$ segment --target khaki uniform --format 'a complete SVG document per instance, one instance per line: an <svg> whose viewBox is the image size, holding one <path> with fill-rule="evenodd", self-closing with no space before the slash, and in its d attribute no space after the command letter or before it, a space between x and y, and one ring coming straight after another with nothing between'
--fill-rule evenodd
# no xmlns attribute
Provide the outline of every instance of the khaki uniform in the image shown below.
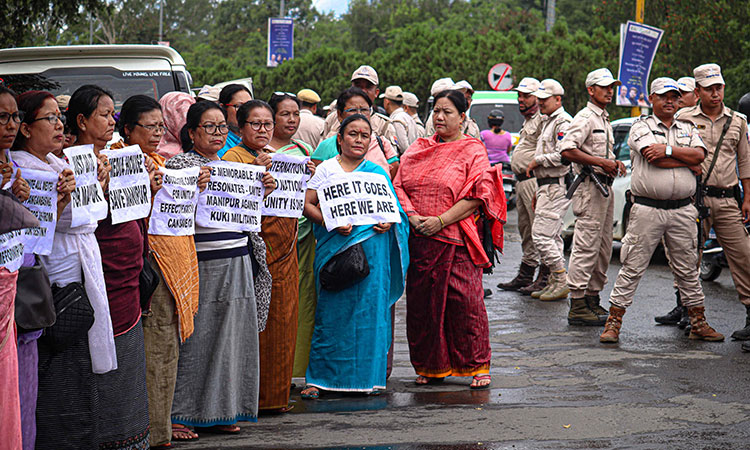
<svg viewBox="0 0 750 450"><path fill-rule="evenodd" d="M636 289L658 244L663 239L671 254L670 266L673 272L682 303L686 307L703 306L704 296L699 278L697 248L697 231L696 227L697 211L691 200L696 188L695 177L690 169L685 167L669 169L656 167L648 162L641 154L642 149L654 144L665 144L677 147L705 148L697 129L691 123L675 120L669 128L653 115L633 123L628 142L631 151L632 170L631 191L633 196L654 200L685 201L686 205L673 209L665 209L637 203L631 209L628 230L623 240L620 255L622 265L610 297L610 303L624 309L632 304Z"/></svg>
<svg viewBox="0 0 750 450"><path fill-rule="evenodd" d="M462 133L471 137L478 139L480 139L480 131L478 125L475 120L467 117L463 124L462 129ZM425 137L432 137L435 133L435 129L433 121L433 113L431 112L427 120L425 131Z"/></svg>
<svg viewBox="0 0 750 450"><path fill-rule="evenodd" d="M396 133L397 144L397 148L399 155L402 155L406 150L417 138L417 128L416 124L409 114L404 111L403 108L399 107L390 114L390 119Z"/></svg>
<svg viewBox="0 0 750 450"><path fill-rule="evenodd" d="M570 204L569 200L565 197L566 191L564 177L568 170L568 166L562 164L560 149L560 142L573 118L561 107L542 121L540 134L536 147L534 159L540 165L533 171L538 183L541 179L558 178L558 183L554 184L539 185L536 192L536 205L535 216L532 226L532 238L542 263L548 267L551 272L560 272L565 270L564 245L561 235L563 218Z"/></svg>
<svg viewBox="0 0 750 450"><path fill-rule="evenodd" d="M426 136L425 126L424 124L416 113L411 116L415 123L417 128L417 138L427 137Z"/></svg>
<svg viewBox="0 0 750 450"><path fill-rule="evenodd" d="M396 135L395 130L389 118L378 113L371 114L370 121L374 133L390 141L393 146L396 146ZM323 140L333 136L338 132L340 125L337 112L335 110L325 118L325 126L321 135Z"/></svg>
<svg viewBox="0 0 750 450"><path fill-rule="evenodd" d="M322 132L325 125L325 120L315 115L310 111L306 109L302 109L300 112L300 123L297 131L291 138L302 141L309 144L315 150L322 139Z"/></svg>
<svg viewBox="0 0 750 450"><path fill-rule="evenodd" d="M522 241L522 263L535 268L539 262L539 254L534 244L531 231L534 218L533 200L537 190L537 183L534 177L520 181L521 179L526 177L526 169L534 157L537 143L542 127L542 115L538 112L526 119L520 132L520 138L518 144L513 150L511 156L511 167L519 181L516 185L516 202L518 218L518 226Z"/></svg>
<svg viewBox="0 0 750 450"><path fill-rule="evenodd" d="M607 282L606 274L611 256L613 233L614 194L604 197L589 176L585 181L579 186L573 197L573 211L576 216L575 228L567 278L571 298L581 298L585 295L597 296ZM577 114L570 125L561 145L561 151L577 148L590 155L609 159L615 159L612 149L614 142L613 132L607 111L590 102ZM591 167L597 174L603 173L599 167Z"/></svg>
<svg viewBox="0 0 750 450"><path fill-rule="evenodd" d="M710 209L710 217L704 221L704 236L713 226L719 242L724 250L740 301L746 306L750 305L750 265L747 260L750 253L750 238L742 223L741 210L733 197L723 198L704 196L704 202ZM746 116L736 112L723 141L715 167L706 183L709 187L730 188L738 184L737 170L741 179L750 179L750 144L748 140L748 129ZM722 115L713 121L703 113L699 104L697 106L680 110L676 116L681 120L687 121L696 126L708 151L702 165L704 177L710 165L725 122L729 120L732 110L725 107Z"/></svg>

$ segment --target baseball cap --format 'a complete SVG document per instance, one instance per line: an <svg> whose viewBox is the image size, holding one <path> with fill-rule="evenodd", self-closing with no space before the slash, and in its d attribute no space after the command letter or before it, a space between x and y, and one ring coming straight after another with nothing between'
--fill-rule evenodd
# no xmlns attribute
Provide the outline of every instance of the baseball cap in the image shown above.
<svg viewBox="0 0 750 450"><path fill-rule="evenodd" d="M615 79L609 69L605 68L601 68L590 72L587 76L585 84L587 88L595 85L602 86L609 86L614 85L618 86L622 84L619 80Z"/></svg>
<svg viewBox="0 0 750 450"><path fill-rule="evenodd" d="M696 83L703 87L708 87L715 84L725 84L724 80L722 76L720 65L711 63L698 66L693 71Z"/></svg>
<svg viewBox="0 0 750 450"><path fill-rule="evenodd" d="M418 97L414 94L410 92L404 92L403 95L403 104L410 107L417 107L419 103L419 101Z"/></svg>
<svg viewBox="0 0 750 450"><path fill-rule="evenodd" d="M368 65L362 65L352 73L351 81L358 79L364 79L370 82L375 85L379 85L379 80L378 75L374 68Z"/></svg>
<svg viewBox="0 0 750 450"><path fill-rule="evenodd" d="M198 98L215 102L218 102L220 93L221 92L221 88L208 85L204 85L200 90L197 95Z"/></svg>
<svg viewBox="0 0 750 450"><path fill-rule="evenodd" d="M682 77L677 80L677 83L680 90L684 92L691 92L695 90L695 85L696 83L694 77Z"/></svg>
<svg viewBox="0 0 750 450"><path fill-rule="evenodd" d="M653 80L650 87L650 94L654 94L661 95L666 93L670 91L675 91L680 95L680 90L678 84L674 79L667 77L661 77Z"/></svg>
<svg viewBox="0 0 750 450"><path fill-rule="evenodd" d="M403 93L402 89L398 86L388 86L383 94L380 94L379 98L385 98L391 100L395 100L399 101L403 100Z"/></svg>
<svg viewBox="0 0 750 450"><path fill-rule="evenodd" d="M437 80L432 84L431 91L431 95L435 95L440 92L444 90L450 89L454 89L455 83L451 78L442 78Z"/></svg>
<svg viewBox="0 0 750 450"><path fill-rule="evenodd" d="M315 91L306 88L301 90L297 94L297 98L302 101L308 103L317 103L321 101L319 96Z"/></svg>
<svg viewBox="0 0 750 450"><path fill-rule="evenodd" d="M538 89L534 92L532 94L541 99L548 98L552 96L560 95L564 95L564 89L561 84L557 81L553 79L546 79L541 81Z"/></svg>
<svg viewBox="0 0 750 450"><path fill-rule="evenodd" d="M458 89L465 89L469 91L474 92L473 88L469 82L465 80L462 80L456 83L457 90Z"/></svg>
<svg viewBox="0 0 750 450"><path fill-rule="evenodd" d="M524 93L528 94L532 94L538 90L540 83L537 79L530 77L526 77L521 80L519 84L514 90Z"/></svg>

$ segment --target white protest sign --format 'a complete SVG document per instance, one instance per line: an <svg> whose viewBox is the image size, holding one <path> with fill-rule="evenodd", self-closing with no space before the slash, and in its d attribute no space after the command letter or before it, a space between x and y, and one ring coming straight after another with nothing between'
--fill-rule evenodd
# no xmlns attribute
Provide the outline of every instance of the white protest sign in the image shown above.
<svg viewBox="0 0 750 450"><path fill-rule="evenodd" d="M147 217L151 209L151 192L149 176L145 166L145 157L138 144L120 149L112 150L102 150L102 153L108 157L111 169L108 193L112 224L116 224Z"/></svg>
<svg viewBox="0 0 750 450"><path fill-rule="evenodd" d="M72 219L71 224L72 228L95 223L107 217L108 207L101 186L98 180L98 171L97 158L93 150L93 145L81 145L67 148L63 150L74 173L76 184L75 190L71 194Z"/></svg>
<svg viewBox="0 0 750 450"><path fill-rule="evenodd" d="M311 174L306 163L310 161L310 157L297 156L277 153L272 155L272 163L269 171L277 183L276 189L265 198L262 211L263 216L270 216L296 218L301 218L304 206L306 186Z"/></svg>
<svg viewBox="0 0 750 450"><path fill-rule="evenodd" d="M0 235L0 267L4 267L10 272L17 271L23 262L24 253L23 230L16 230Z"/></svg>
<svg viewBox="0 0 750 450"><path fill-rule="evenodd" d="M198 197L197 181L201 167L191 167L183 169L169 169L161 168L160 171L164 173L162 187L155 196L150 220L148 233L152 235L163 235L174 236L195 235L195 214Z"/></svg>
<svg viewBox="0 0 750 450"><path fill-rule="evenodd" d="M330 231L341 226L352 225L369 225L381 222L388 223L400 223L401 221L397 199L391 190L388 181L385 176L375 173L353 172L345 174L338 174L330 177L317 191L318 197L326 228Z"/></svg>
<svg viewBox="0 0 750 450"><path fill-rule="evenodd" d="M11 176L9 180L6 184L0 188L4 190L9 190L12 186L15 181L15 173L18 170L12 167L13 161L11 158L9 149L4 150L6 160L11 167ZM0 181L2 178L2 174L0 174Z"/></svg>
<svg viewBox="0 0 750 450"><path fill-rule="evenodd" d="M35 253L41 255L47 255L51 253L57 219L57 192L56 187L58 179L58 174L53 172L22 168L22 176L30 186L30 197L22 204L39 219L40 227L28 228L24 230L26 253Z"/></svg>
<svg viewBox="0 0 750 450"><path fill-rule="evenodd" d="M223 161L213 161L207 165L211 168L210 180L206 189L199 195L196 219L198 225L208 228L218 228L236 231L261 232L261 212L264 190L262 179L265 168L257 165Z"/></svg>

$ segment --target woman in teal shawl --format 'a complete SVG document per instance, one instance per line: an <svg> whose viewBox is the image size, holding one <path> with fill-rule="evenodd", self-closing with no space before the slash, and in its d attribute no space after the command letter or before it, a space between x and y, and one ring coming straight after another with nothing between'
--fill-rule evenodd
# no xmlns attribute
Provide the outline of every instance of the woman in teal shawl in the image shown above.
<svg viewBox="0 0 750 450"><path fill-rule="evenodd" d="M346 225L327 232L318 202L317 190L331 176L354 172L380 173L386 180L395 196L393 187L384 169L364 158L370 143L371 127L366 117L358 114L344 119L337 137L339 156L321 163L309 183L305 205L305 216L314 223L314 231L317 241L314 268L318 298L309 362L306 374L307 387L302 391L303 398L317 398L320 390L372 393L385 388L387 356L391 337L390 308L403 294L405 275L408 264L408 218L399 204L401 222L356 226ZM356 284L340 291L335 292L320 288L319 272L331 258L358 243L362 245L370 268L369 275Z"/></svg>

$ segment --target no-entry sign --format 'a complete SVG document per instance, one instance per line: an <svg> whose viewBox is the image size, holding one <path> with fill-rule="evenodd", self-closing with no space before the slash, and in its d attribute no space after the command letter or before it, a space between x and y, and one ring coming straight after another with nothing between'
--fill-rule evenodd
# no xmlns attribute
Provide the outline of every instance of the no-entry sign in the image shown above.
<svg viewBox="0 0 750 450"><path fill-rule="evenodd" d="M488 73L488 83L493 90L502 91L510 90L513 86L512 69L510 65L505 63L500 63L493 66Z"/></svg>

